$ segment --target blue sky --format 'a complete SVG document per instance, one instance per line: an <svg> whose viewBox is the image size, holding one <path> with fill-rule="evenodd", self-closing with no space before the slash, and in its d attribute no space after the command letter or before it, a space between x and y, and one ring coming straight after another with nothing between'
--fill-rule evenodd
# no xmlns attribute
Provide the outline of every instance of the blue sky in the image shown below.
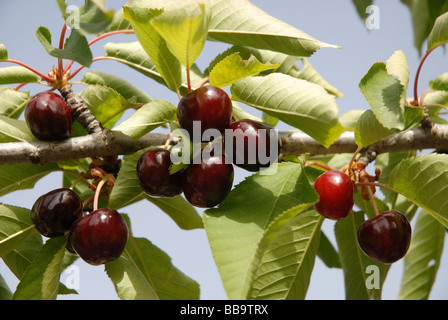
<svg viewBox="0 0 448 320"><path fill-rule="evenodd" d="M341 115L352 109L367 109L368 105L357 85L373 63L386 61L396 50L402 49L408 58L412 77L415 74L420 58L414 46L411 19L407 8L398 1L377 0L376 4L380 11L380 30L368 30L349 0L312 0L253 0L252 2L270 14L325 42L341 46L341 49L321 49L309 59L312 65L333 85L346 95L337 100ZM126 208L122 211L130 215L135 236L146 237L170 255L175 266L200 283L201 288L201 299L227 299L208 245L204 230L182 231L162 212L145 201ZM0 42L7 46L10 57L23 61L42 71L48 71L56 63L55 59L48 56L35 36L36 29L43 24L53 33L53 41L57 41L62 24L56 0L43 0L39 1L21 0L10 1L0 0ZM79 269L79 296L69 296L68 299L117 299L114 288L101 267L92 267L79 260L76 265ZM308 294L307 299L344 299L344 286L342 270L327 269L317 258ZM166 99L176 104L176 95L136 72L116 63L104 61L93 64L92 69L116 74L130 81L156 99ZM38 183L34 190L28 190L1 197L0 201L8 204L30 207L42 192L60 186L60 176L56 174L49 176ZM423 89L430 79L448 70L448 58L442 49L434 53L425 65L420 84ZM391 267L383 292L383 299L396 299L403 266L401 261ZM448 276L441 273L448 268L448 250L446 250L431 299L448 299ZM202 69L208 66L208 62L229 46L224 44L208 43L197 62ZM94 56L103 55L102 44L109 42L135 41L135 35L122 35L99 42L92 47ZM6 272L4 266L0 263L0 271L12 288L18 283ZM323 227L332 242L333 223L325 221ZM118 8L127 1L110 0L107 7ZM235 184L244 179L246 173L237 170ZM25 87L33 93L43 89L36 85ZM67 4L80 5L83 1L66 0ZM67 278L68 274L62 274L62 282ZM287 128L280 125L279 129Z"/></svg>

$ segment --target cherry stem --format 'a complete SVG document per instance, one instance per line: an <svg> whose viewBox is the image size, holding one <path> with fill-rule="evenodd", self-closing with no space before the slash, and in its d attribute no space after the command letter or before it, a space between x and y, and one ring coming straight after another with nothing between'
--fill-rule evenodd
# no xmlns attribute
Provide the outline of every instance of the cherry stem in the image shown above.
<svg viewBox="0 0 448 320"><path fill-rule="evenodd" d="M187 83L188 93L190 93L192 91L191 82L190 69L187 65L186 71L187 75Z"/></svg>
<svg viewBox="0 0 448 320"><path fill-rule="evenodd" d="M79 68L74 71L74 72L70 74L69 79L70 80L74 77L84 68L86 67L84 66L80 66ZM97 57L92 60L92 63L95 62L102 60L107 60L111 58L107 57Z"/></svg>
<svg viewBox="0 0 448 320"><path fill-rule="evenodd" d="M206 77L199 83L197 88L199 89L200 88L205 85L205 82L206 84L209 80L209 77L208 76Z"/></svg>
<svg viewBox="0 0 448 320"><path fill-rule="evenodd" d="M31 71L37 75L41 77L41 79L46 81L50 83L52 83L55 81L52 78L42 73L35 69L20 61L13 59L3 59L5 60L0 60L0 62L7 62L16 64L26 68Z"/></svg>
<svg viewBox="0 0 448 320"><path fill-rule="evenodd" d="M371 186L367 186L367 190L369 195L370 200L371 198L372 205L374 209L375 214L377 217L380 213L376 203L372 189L372 187Z"/></svg>
<svg viewBox="0 0 448 320"><path fill-rule="evenodd" d="M334 169L330 167L321 163L312 161L308 161L305 165L305 167L310 166L317 166L322 168L328 171L332 170Z"/></svg>
<svg viewBox="0 0 448 320"><path fill-rule="evenodd" d="M107 178L103 178L98 184L96 190L95 189L94 201L93 206L94 204L93 210L97 210L98 208L98 204L101 191L101 190L104 185L108 180Z"/></svg>
<svg viewBox="0 0 448 320"><path fill-rule="evenodd" d="M63 49L65 36L67 28L67 24L65 22L61 32L59 44L59 49ZM58 77L61 81L62 80L64 72L63 71L63 62L62 58L58 58Z"/></svg>
<svg viewBox="0 0 448 320"><path fill-rule="evenodd" d="M417 106L420 105L419 101L418 88L418 84L420 76L421 71L425 62L429 56L433 51L439 47L444 45L448 43L448 41L446 41L444 42L439 44L429 50L427 50L424 56L421 61L419 66L417 70L414 85L414 103L417 103Z"/></svg>

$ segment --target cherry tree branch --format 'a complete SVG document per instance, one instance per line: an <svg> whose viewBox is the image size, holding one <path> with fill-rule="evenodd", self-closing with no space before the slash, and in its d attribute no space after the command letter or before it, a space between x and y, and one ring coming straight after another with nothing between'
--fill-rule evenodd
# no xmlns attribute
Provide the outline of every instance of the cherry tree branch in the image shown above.
<svg viewBox="0 0 448 320"><path fill-rule="evenodd" d="M40 141L4 143L0 144L0 165L31 163L39 165L65 160L89 157L102 157L118 155L128 155L147 147L164 145L169 137L169 133L150 133L139 139L135 140L124 134L106 129L102 129L85 136L72 138L57 142L46 142ZM364 149L361 153L361 161L369 163L375 160L376 156L382 153L403 151L433 149L448 150L448 125L434 125L430 128L422 127L415 127L405 132L392 135ZM282 155L297 155L308 153L312 156L345 153L355 153L358 147L355 142L355 138L353 132L347 132L341 135L331 147L325 148L312 138L303 132L278 132L282 140ZM171 140L172 146L179 142L174 136Z"/></svg>

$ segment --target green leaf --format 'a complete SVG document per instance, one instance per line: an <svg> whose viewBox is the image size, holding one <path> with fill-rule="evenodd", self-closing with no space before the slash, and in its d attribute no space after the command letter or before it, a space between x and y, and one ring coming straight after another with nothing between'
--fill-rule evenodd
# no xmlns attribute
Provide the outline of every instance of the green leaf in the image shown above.
<svg viewBox="0 0 448 320"><path fill-rule="evenodd" d="M119 297L123 300L144 300L148 299L153 300L199 300L199 285L193 280L187 276L174 266L171 259L168 255L145 238L135 238L131 235L123 255L117 260L107 263L105 268L108 275L114 283Z"/></svg>
<svg viewBox="0 0 448 320"><path fill-rule="evenodd" d="M235 53L226 57L214 66L209 75L210 85L222 88L231 85L240 80L250 76L255 76L264 71L278 68L281 64L270 65L266 65L260 62L255 56L251 55L248 60L243 60L239 54L240 53Z"/></svg>
<svg viewBox="0 0 448 320"><path fill-rule="evenodd" d="M32 141L37 139L34 136L31 132L25 121L16 119L10 118L6 116L0 115L0 143L12 142L27 141Z"/></svg>
<svg viewBox="0 0 448 320"><path fill-rule="evenodd" d="M396 166L389 176L389 187L401 194L413 202L418 206L426 210L437 220L446 227L448 227L448 203L446 200L448 197L448 185L444 182L448 177L448 155L442 154L430 154L406 159Z"/></svg>
<svg viewBox="0 0 448 320"><path fill-rule="evenodd" d="M363 214L358 212L354 213L352 212L345 218L336 222L335 229L336 240L340 255L342 268L344 273L345 291L345 298L348 300L379 300L381 297L381 292L387 273L389 266L376 263L364 254L359 247L357 240L357 231L360 224L364 222ZM369 268L372 268L373 273L369 274Z"/></svg>
<svg viewBox="0 0 448 320"><path fill-rule="evenodd" d="M215 40L238 45L270 50L283 53L294 56L309 56L321 48L327 47L332 48L336 48L336 46L327 44L318 40L302 31L288 24L273 17L260 9L247 0L211 0L212 9L212 17L209 30L209 38Z"/></svg>
<svg viewBox="0 0 448 320"><path fill-rule="evenodd" d="M258 266L256 261L261 239L272 222L285 211L300 205L313 203L319 200L303 171L301 164L293 163L280 163L277 168L273 166L261 173L257 173L247 178L233 189L225 200L216 208L206 210L203 215L204 223L211 249L229 299L244 299L247 295L252 279L251 269Z"/></svg>
<svg viewBox="0 0 448 320"><path fill-rule="evenodd" d="M321 232L317 254L318 256L322 261L328 268L341 268L340 258L339 254L336 249L330 241L323 231L321 231Z"/></svg>
<svg viewBox="0 0 448 320"><path fill-rule="evenodd" d="M437 18L431 31L428 37L427 46L427 50L431 50L437 46L442 44L448 41L448 12L447 12Z"/></svg>
<svg viewBox="0 0 448 320"><path fill-rule="evenodd" d="M59 169L57 165L53 164L49 164L44 166L38 166L30 164L19 164L15 165L4 165L0 166L0 196L7 194L14 191L34 188L35 183L45 176Z"/></svg>
<svg viewBox="0 0 448 320"><path fill-rule="evenodd" d="M155 29L150 22L155 18L161 14L164 10L158 9L139 8L124 6L124 17L131 22L136 35L143 48L148 55L167 85L172 90L177 91L182 82L181 63L171 52L168 47L166 42L160 34Z"/></svg>
<svg viewBox="0 0 448 320"><path fill-rule="evenodd" d="M63 49L56 48L52 46L51 41L51 35L50 31L46 28L41 26L37 29L36 33L37 37L43 46L47 53L54 57L59 58L73 60L83 65L83 66L90 67L93 59L92 53L88 44L86 37L82 35L75 29L72 30L70 35L66 41Z"/></svg>
<svg viewBox="0 0 448 320"><path fill-rule="evenodd" d="M342 126L348 131L355 131L356 127L357 124L362 115L366 112L366 110L358 109L354 109L347 112L340 117L339 120Z"/></svg>
<svg viewBox="0 0 448 320"><path fill-rule="evenodd" d="M136 171L136 166L139 159L145 150L143 150L130 156L126 156L123 158L122 165L113 189L110 196L109 203L109 207L117 210L124 207L141 200L145 198L145 195L138 181ZM201 228L203 227L201 218L195 209L182 197L179 196L174 198L147 198L172 218L175 223L181 228L187 230Z"/></svg>
<svg viewBox="0 0 448 320"><path fill-rule="evenodd" d="M87 84L92 85L97 85L106 86L116 91L126 99L130 101L134 101L136 103L146 103L151 101L151 98L142 91L137 88L132 84L125 80L120 78L113 75L102 72L96 71L87 71L83 76L81 81Z"/></svg>
<svg viewBox="0 0 448 320"><path fill-rule="evenodd" d="M130 43L107 43L104 47L109 58L124 64L146 76L166 86L168 86L162 76L157 70L156 66L151 60L139 42L132 42ZM194 64L190 70L190 78L192 87L196 87L204 81L204 77L198 67ZM182 69L182 83L180 88L181 94L187 94L187 79L186 70Z"/></svg>
<svg viewBox="0 0 448 320"><path fill-rule="evenodd" d="M12 206L0 204L0 257L3 257L13 250L24 240L36 231L30 219L30 210L28 209Z"/></svg>
<svg viewBox="0 0 448 320"><path fill-rule="evenodd" d="M430 215L424 211L419 214L412 234L411 245L404 259L405 265L399 296L399 300L427 300L429 296L437 274L440 264L441 257L443 250L446 231L442 225Z"/></svg>
<svg viewBox="0 0 448 320"><path fill-rule="evenodd" d="M26 105L29 100L30 96L29 92L18 91L6 86L0 88L0 115L8 116L8 117L17 119L20 115L24 109Z"/></svg>
<svg viewBox="0 0 448 320"><path fill-rule="evenodd" d="M66 240L65 236L48 239L25 273L12 297L13 300L55 300L57 296L59 288L59 280L62 269L62 262L66 249Z"/></svg>
<svg viewBox="0 0 448 320"><path fill-rule="evenodd" d="M211 15L209 8L203 4L200 4L194 1L184 1L180 2L168 2L164 9L163 13L151 21L152 26L156 29L166 42L170 51L185 67L190 68L202 52L206 41Z"/></svg>
<svg viewBox="0 0 448 320"><path fill-rule="evenodd" d="M360 18L364 21L367 17L367 13L366 11L367 7L373 4L373 0L352 0L353 3L355 7Z"/></svg>
<svg viewBox="0 0 448 320"><path fill-rule="evenodd" d="M146 104L138 109L132 116L117 126L114 130L119 131L137 140L147 133L168 122L176 119L177 109L174 105L167 101L163 100L156 100Z"/></svg>
<svg viewBox="0 0 448 320"><path fill-rule="evenodd" d="M366 110L361 116L356 124L355 131L355 140L356 144L360 147L365 147L370 145L395 133L393 131L386 128L380 123L375 115L372 110Z"/></svg>
<svg viewBox="0 0 448 320"><path fill-rule="evenodd" d="M78 9L79 12L76 11L70 15L78 15L78 21L76 21L78 25L72 27L79 27L80 32L84 34L96 34L100 33L108 27L111 23L114 15L114 11L112 10L107 11L104 5L105 1L89 0L91 1L86 1L84 5Z"/></svg>
<svg viewBox="0 0 448 320"><path fill-rule="evenodd" d="M401 2L407 5L411 13L414 33L414 44L419 53L421 53L422 47L425 40L427 39L433 28L437 18L448 10L448 2L445 0L401 0ZM428 42L429 45L432 42Z"/></svg>
<svg viewBox="0 0 448 320"><path fill-rule="evenodd" d="M404 112L404 106L402 103L402 96L405 91L405 89L399 80L388 72L386 64L382 63L375 63L361 81L359 85L362 92L369 103L377 119L385 128L393 130L393 129L402 130L405 128Z"/></svg>
<svg viewBox="0 0 448 320"><path fill-rule="evenodd" d="M10 300L12 296L12 293L6 282L2 276L0 274L0 300Z"/></svg>
<svg viewBox="0 0 448 320"><path fill-rule="evenodd" d="M42 79L38 75L26 68L21 66L12 66L10 67L4 67L0 68L0 84L2 85L6 84L25 83L37 83Z"/></svg>
<svg viewBox="0 0 448 320"><path fill-rule="evenodd" d="M127 109L131 107L131 103L116 91L108 87L100 85L90 85L78 95L83 99L98 121L106 128L111 129Z"/></svg>
<svg viewBox="0 0 448 320"><path fill-rule="evenodd" d="M344 97L344 94L342 93L335 87L328 82L323 77L311 64L307 58L299 58L302 62L302 70L296 70L296 68L292 68L287 74L295 77L299 79L307 80L308 81L319 85L323 87L329 93L339 98Z"/></svg>
<svg viewBox="0 0 448 320"><path fill-rule="evenodd" d="M308 134L327 148L345 131L338 119L338 109L334 96L327 93L325 89L318 85L286 75L274 73L263 77L252 77L241 80L231 86L232 99L239 101L264 112L290 125L303 131Z"/></svg>
<svg viewBox="0 0 448 320"><path fill-rule="evenodd" d="M0 60L4 60L8 59L8 52L6 46L4 44L0 43Z"/></svg>
<svg viewBox="0 0 448 320"><path fill-rule="evenodd" d="M402 50L399 50L394 52L394 53L387 61L386 65L387 71L390 75L395 76L399 80L403 87L403 91L401 95L401 103L404 107L406 105L407 93L407 89L409 84L410 76L410 71L407 58Z"/></svg>
<svg viewBox="0 0 448 320"><path fill-rule="evenodd" d="M256 263L256 268L254 272L253 281L248 295L249 299L255 299L272 300L277 299L304 300L306 295L310 280L318 247L320 236L320 229L323 219L315 210L302 212L304 208L310 207L307 205L299 206L286 211L273 222L266 231L260 243L258 253L261 257ZM266 237L268 240L265 244Z"/></svg>

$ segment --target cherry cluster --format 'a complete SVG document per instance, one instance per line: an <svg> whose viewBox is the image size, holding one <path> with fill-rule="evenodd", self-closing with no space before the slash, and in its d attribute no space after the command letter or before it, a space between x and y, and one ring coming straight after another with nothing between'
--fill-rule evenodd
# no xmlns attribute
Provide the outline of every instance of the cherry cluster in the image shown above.
<svg viewBox="0 0 448 320"><path fill-rule="evenodd" d="M88 213L84 211L83 204L78 194L71 189L65 188L59 188L51 191L39 197L35 202L31 210L31 219L37 230L44 236L50 238L67 235L67 250L80 256L83 260L92 265L99 265L116 259L120 257L127 243L128 237L128 228L126 223L122 216L116 211L108 208L100 208Z"/></svg>
<svg viewBox="0 0 448 320"><path fill-rule="evenodd" d="M190 137L194 137L199 134L201 143L205 145L219 141L221 148L211 153L202 153L196 156L190 164L181 170L174 173L169 172L172 164L170 151L164 148L155 148L144 153L140 158L137 165L137 176L140 184L147 195L155 197L174 197L179 195L183 192L185 197L193 206L204 208L213 207L221 203L228 195L233 185L234 173L233 164L249 171L257 171L268 166L257 160L253 161L250 155L257 154L258 148L262 148L270 155L270 132L272 128L260 122L249 120L232 121L232 115L233 109L231 100L225 91L213 86L203 86L183 96L178 105L178 119L180 127L187 131ZM220 133L219 137L210 138L204 133L211 128ZM225 151L231 142L233 151L230 159ZM230 129L232 142L226 139L225 131ZM259 133L261 128L267 131L262 137ZM280 141L277 135L278 143L277 153L280 149ZM195 132L199 128L199 132Z"/></svg>
<svg viewBox="0 0 448 320"><path fill-rule="evenodd" d="M411 239L411 227L408 219L401 213L397 211L386 211L362 223L359 228L357 234L357 239L359 246L364 253L371 258L376 261L383 264L391 264L399 260L405 256L409 248ZM336 170L328 170L317 178L314 184L314 188L318 194L320 199L315 205L316 211L326 218L333 220L340 220L346 217L352 209L354 204L354 196L355 186L352 180L346 173Z"/></svg>

